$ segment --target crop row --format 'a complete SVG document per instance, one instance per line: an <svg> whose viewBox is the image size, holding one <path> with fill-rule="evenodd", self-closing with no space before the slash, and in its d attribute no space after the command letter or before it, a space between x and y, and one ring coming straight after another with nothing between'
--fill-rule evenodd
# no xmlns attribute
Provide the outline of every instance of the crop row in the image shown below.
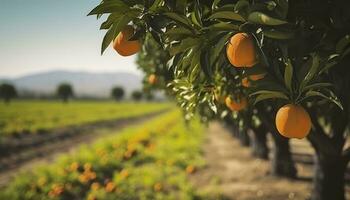
<svg viewBox="0 0 350 200"><path fill-rule="evenodd" d="M97 122L99 121L112 120L131 117L141 115L152 112L161 110L171 106L170 104L164 103L163 104L157 103L126 103L104 102L72 102L68 104L62 104L61 102L49 101L18 101L13 103L10 105L0 104L1 115L0 116L0 135L7 135L23 133L39 133L47 130L74 125L78 125Z"/></svg>
<svg viewBox="0 0 350 200"><path fill-rule="evenodd" d="M182 118L179 111L172 111L140 126L126 129L120 133L100 140L91 146L83 146L73 154L63 156L53 164L36 168L32 173L25 172L21 174L0 193L0 199L71 199L86 199L90 200L105 199L190 199L199 198L188 180L187 175L193 173L204 164L201 154L200 147L204 137L203 128L199 121L194 121L190 126L178 120Z"/></svg>

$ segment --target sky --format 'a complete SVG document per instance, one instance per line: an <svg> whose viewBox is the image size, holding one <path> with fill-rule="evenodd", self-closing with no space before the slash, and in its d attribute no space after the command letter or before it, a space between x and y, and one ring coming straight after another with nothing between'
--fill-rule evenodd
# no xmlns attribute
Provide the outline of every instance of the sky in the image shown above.
<svg viewBox="0 0 350 200"><path fill-rule="evenodd" d="M97 20L95 16L86 16L90 10L99 4L100 0L0 0L0 77L12 78L34 73L55 70L86 71L95 72L128 72L136 74L140 74L136 67L135 60L136 56L126 57L120 57L111 47L101 56L100 52L101 42L105 32L99 30L99 26L103 20Z"/></svg>

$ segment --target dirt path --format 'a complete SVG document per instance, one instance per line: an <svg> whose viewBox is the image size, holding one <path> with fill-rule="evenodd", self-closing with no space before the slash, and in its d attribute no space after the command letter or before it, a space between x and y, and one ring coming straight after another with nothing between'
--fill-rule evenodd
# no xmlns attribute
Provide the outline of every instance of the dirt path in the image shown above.
<svg viewBox="0 0 350 200"><path fill-rule="evenodd" d="M243 200L285 200L289 199L300 200L304 200L310 198L311 184L310 179L312 176L312 165L309 164L297 163L298 174L302 177L302 180L292 180L273 177L268 175L270 167L270 162L252 158L250 148L241 147L238 140L234 139L227 130L223 128L220 124L215 122L210 124L206 141L203 149L205 158L208 164L204 169L199 171L191 177L196 187L208 194L213 193L221 193L224 197L220 199ZM295 145L305 147L305 141L303 142L292 142L292 149L302 149L300 148L295 148ZM348 186L348 193L350 191Z"/></svg>
<svg viewBox="0 0 350 200"><path fill-rule="evenodd" d="M49 141L35 147L36 146L26 149L24 149L14 155L10 157L0 159L2 165L0 172L0 187L5 186L13 177L18 171L23 170L30 170L34 166L39 163L52 161L56 158L58 154L66 153L74 150L78 146L83 143L87 144L91 143L97 139L115 132L127 126L140 124L153 118L169 110L164 110L157 112L135 117L124 119L117 120L112 123L110 122L106 123L103 127L103 123L95 126L90 125L82 126L80 130L75 130L75 134L71 134L67 137L59 138L55 138L55 140Z"/></svg>

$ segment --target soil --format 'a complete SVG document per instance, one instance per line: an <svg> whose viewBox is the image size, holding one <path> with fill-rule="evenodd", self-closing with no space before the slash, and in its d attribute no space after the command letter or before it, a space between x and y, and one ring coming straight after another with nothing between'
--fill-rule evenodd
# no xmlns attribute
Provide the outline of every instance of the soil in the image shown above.
<svg viewBox="0 0 350 200"><path fill-rule="evenodd" d="M240 146L240 144L223 126L216 122L209 125L206 142L203 147L203 152L208 165L191 176L192 183L201 191L208 194L223 194L221 199L240 200L285 200L289 199L298 200L310 199L311 183L313 170L312 165L312 156L314 152L306 140L291 140L293 158L296 162L296 166L298 170L298 179L294 180L283 178L274 177L269 174L270 165L269 161L257 159L253 157L250 148ZM350 185L347 184L346 189L347 197L350 198ZM270 141L269 148L272 148Z"/></svg>
<svg viewBox="0 0 350 200"><path fill-rule="evenodd" d="M62 128L56 130L52 130L52 132L41 136L46 139L41 139L40 144L34 145L23 145L14 152L9 152L0 156L0 187L4 187L20 170L29 170L38 163L54 161L58 154L65 153L72 151L81 143L87 144L91 143L97 139L115 132L127 126L140 124L169 110L165 110L156 112L140 116L116 120L102 122L91 124L87 124L79 126ZM29 137L25 140L29 140L33 143L36 143L35 139Z"/></svg>

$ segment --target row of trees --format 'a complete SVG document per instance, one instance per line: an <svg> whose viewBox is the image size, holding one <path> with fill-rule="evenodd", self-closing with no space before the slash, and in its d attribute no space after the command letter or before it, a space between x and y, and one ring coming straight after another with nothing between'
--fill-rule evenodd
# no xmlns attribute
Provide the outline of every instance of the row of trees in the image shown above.
<svg viewBox="0 0 350 200"><path fill-rule="evenodd" d="M105 14L110 14L100 28L107 31L102 43L102 53L112 41L113 46L119 54L126 56L141 51L138 63L147 76L156 75L159 81L156 87L164 90L184 108L186 119L198 112L204 120L219 118L227 122L243 139L249 129L253 132L257 142L264 146L266 134L271 134L275 145L271 171L278 176L295 177L297 172L291 155L288 138L299 138L306 137L315 151L315 173L313 181L312 200L344 200L344 176L350 157L350 148L345 146L349 135L350 113L350 64L350 1L346 0L222 0L181 0L177 1L163 0L103 0L90 14L100 17Z"/></svg>
<svg viewBox="0 0 350 200"><path fill-rule="evenodd" d="M17 89L14 85L7 83L2 83L4 84L0 84L0 98L2 98L3 99L5 103L9 103L12 99L17 97L18 95ZM63 102L67 102L70 98L74 97L74 91L73 86L67 83L63 83L59 85L58 85L56 90L56 94ZM149 92L143 92L140 90L136 90L131 93L131 98L135 101L139 101L143 99L144 98L147 100L153 100L154 98L153 94ZM111 97L117 101L122 101L125 97L125 90L120 86L116 86L111 89Z"/></svg>

